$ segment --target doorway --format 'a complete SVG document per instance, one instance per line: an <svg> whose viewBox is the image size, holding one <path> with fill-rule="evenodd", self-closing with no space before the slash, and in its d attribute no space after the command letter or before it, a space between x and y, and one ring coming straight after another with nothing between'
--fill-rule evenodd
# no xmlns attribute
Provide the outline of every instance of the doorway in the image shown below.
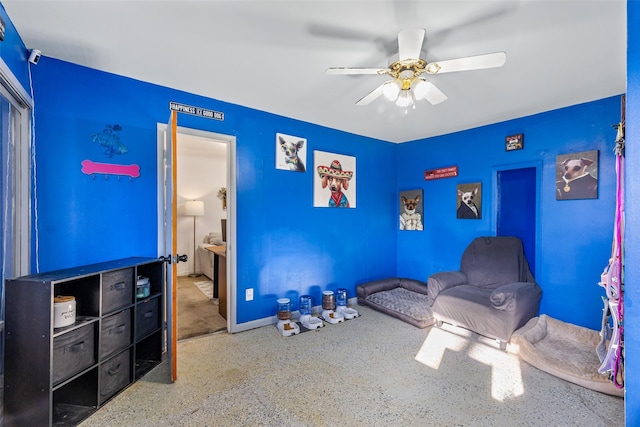
<svg viewBox="0 0 640 427"><path fill-rule="evenodd" d="M186 128L178 126L177 131L176 142L180 145L180 139L187 135L225 143L227 148L226 153L227 215L226 276L226 295L227 301L225 305L227 310L226 323L227 332L233 333L237 331L236 314L236 259L235 250L236 228L235 199L236 189L235 185L236 177L236 138L231 135L220 134L191 128ZM165 227L171 228L173 224L164 222L165 206L165 186L164 179L166 166L165 161L165 135L167 131L167 125L163 123L157 123L157 181L158 255L165 256ZM167 315L172 317L166 320L168 324L174 324L176 317L169 309ZM175 226L182 219L180 215L176 215ZM183 266L179 262L177 266ZM167 283L170 287L174 285ZM173 185L178 185L175 181ZM166 204L170 206L170 201Z"/></svg>
<svg viewBox="0 0 640 427"><path fill-rule="evenodd" d="M531 272L537 277L536 271L538 223L538 208L539 204L538 195L538 167L533 166L514 169L496 170L497 201L496 206L496 236L513 236L518 237L523 241L524 252L529 264Z"/></svg>
<svg viewBox="0 0 640 427"><path fill-rule="evenodd" d="M224 247L227 228L222 226L226 220L227 156L227 142L184 133L178 133L176 148L177 178L177 247L178 253L187 255L189 261L177 264L177 341L217 332L226 329L226 311L220 307L219 289L214 289L214 283L219 286L219 278L214 275L215 255L210 249Z"/></svg>

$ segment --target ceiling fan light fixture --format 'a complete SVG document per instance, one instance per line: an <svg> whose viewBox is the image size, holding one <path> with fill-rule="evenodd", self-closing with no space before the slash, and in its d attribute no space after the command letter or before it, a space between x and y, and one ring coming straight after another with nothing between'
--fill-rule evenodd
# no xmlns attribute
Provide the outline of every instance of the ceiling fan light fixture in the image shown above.
<svg viewBox="0 0 640 427"><path fill-rule="evenodd" d="M410 90L402 90L396 101L396 105L400 107L408 107L414 104L414 100L413 95Z"/></svg>
<svg viewBox="0 0 640 427"><path fill-rule="evenodd" d="M431 83L421 79L417 79L411 84L412 88L415 99L424 99L427 95L430 90L432 85Z"/></svg>
<svg viewBox="0 0 640 427"><path fill-rule="evenodd" d="M386 99L393 102L397 100L401 90L401 86L397 80L393 80L384 84L382 89L383 95Z"/></svg>

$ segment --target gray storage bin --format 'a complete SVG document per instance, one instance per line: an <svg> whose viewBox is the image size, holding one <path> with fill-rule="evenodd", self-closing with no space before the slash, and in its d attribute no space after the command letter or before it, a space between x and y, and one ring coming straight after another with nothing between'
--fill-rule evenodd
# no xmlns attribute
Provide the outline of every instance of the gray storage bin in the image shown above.
<svg viewBox="0 0 640 427"><path fill-rule="evenodd" d="M53 373L52 378L54 386L89 367L95 363L94 328L94 323L92 323L58 336L53 339Z"/></svg>
<svg viewBox="0 0 640 427"><path fill-rule="evenodd" d="M104 359L131 344L132 331L131 330L131 310L129 309L107 317L102 320L100 340L100 359Z"/></svg>
<svg viewBox="0 0 640 427"><path fill-rule="evenodd" d="M134 268L128 268L109 272L102 274L102 315L124 307L132 303L134 294Z"/></svg>
<svg viewBox="0 0 640 427"><path fill-rule="evenodd" d="M131 364L130 349L101 364L100 369L100 394L99 403L101 404L107 400L116 393L128 385L131 381Z"/></svg>
<svg viewBox="0 0 640 427"><path fill-rule="evenodd" d="M147 335L159 327L159 298L152 298L152 299L141 302L136 306L136 322L135 326L136 332L136 341Z"/></svg>

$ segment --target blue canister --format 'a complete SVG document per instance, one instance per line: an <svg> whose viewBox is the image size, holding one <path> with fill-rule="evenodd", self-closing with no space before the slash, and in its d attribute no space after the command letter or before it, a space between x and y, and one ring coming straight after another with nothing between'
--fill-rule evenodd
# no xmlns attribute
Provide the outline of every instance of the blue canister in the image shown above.
<svg viewBox="0 0 640 427"><path fill-rule="evenodd" d="M299 310L301 315L310 315L312 311L312 301L311 296L307 295L302 295L299 302L300 306Z"/></svg>
<svg viewBox="0 0 640 427"><path fill-rule="evenodd" d="M342 288L341 288L336 291L336 302L337 306L346 306L347 304L347 293L346 289Z"/></svg>

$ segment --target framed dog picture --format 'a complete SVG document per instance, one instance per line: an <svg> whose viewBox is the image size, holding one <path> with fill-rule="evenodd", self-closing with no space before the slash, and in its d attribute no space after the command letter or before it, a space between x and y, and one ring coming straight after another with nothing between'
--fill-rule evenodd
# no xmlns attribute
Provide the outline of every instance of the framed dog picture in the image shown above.
<svg viewBox="0 0 640 427"><path fill-rule="evenodd" d="M331 207L356 208L356 158L351 156L337 154L319 151L314 151L314 168L316 173L314 175L314 207Z"/></svg>
<svg viewBox="0 0 640 427"><path fill-rule="evenodd" d="M399 206L399 224L400 230L408 230L423 231L423 189L417 190L400 191Z"/></svg>
<svg viewBox="0 0 640 427"><path fill-rule="evenodd" d="M587 151L558 155L556 158L556 199L561 200L584 199L594 199L598 197L598 150Z"/></svg>
<svg viewBox="0 0 640 427"><path fill-rule="evenodd" d="M482 183L471 183L469 184L461 184L457 185L457 206L456 217L459 219L481 219L482 195Z"/></svg>
<svg viewBox="0 0 640 427"><path fill-rule="evenodd" d="M276 146L276 169L300 172L306 172L306 158L307 148L306 139L294 136L277 133L275 142Z"/></svg>

